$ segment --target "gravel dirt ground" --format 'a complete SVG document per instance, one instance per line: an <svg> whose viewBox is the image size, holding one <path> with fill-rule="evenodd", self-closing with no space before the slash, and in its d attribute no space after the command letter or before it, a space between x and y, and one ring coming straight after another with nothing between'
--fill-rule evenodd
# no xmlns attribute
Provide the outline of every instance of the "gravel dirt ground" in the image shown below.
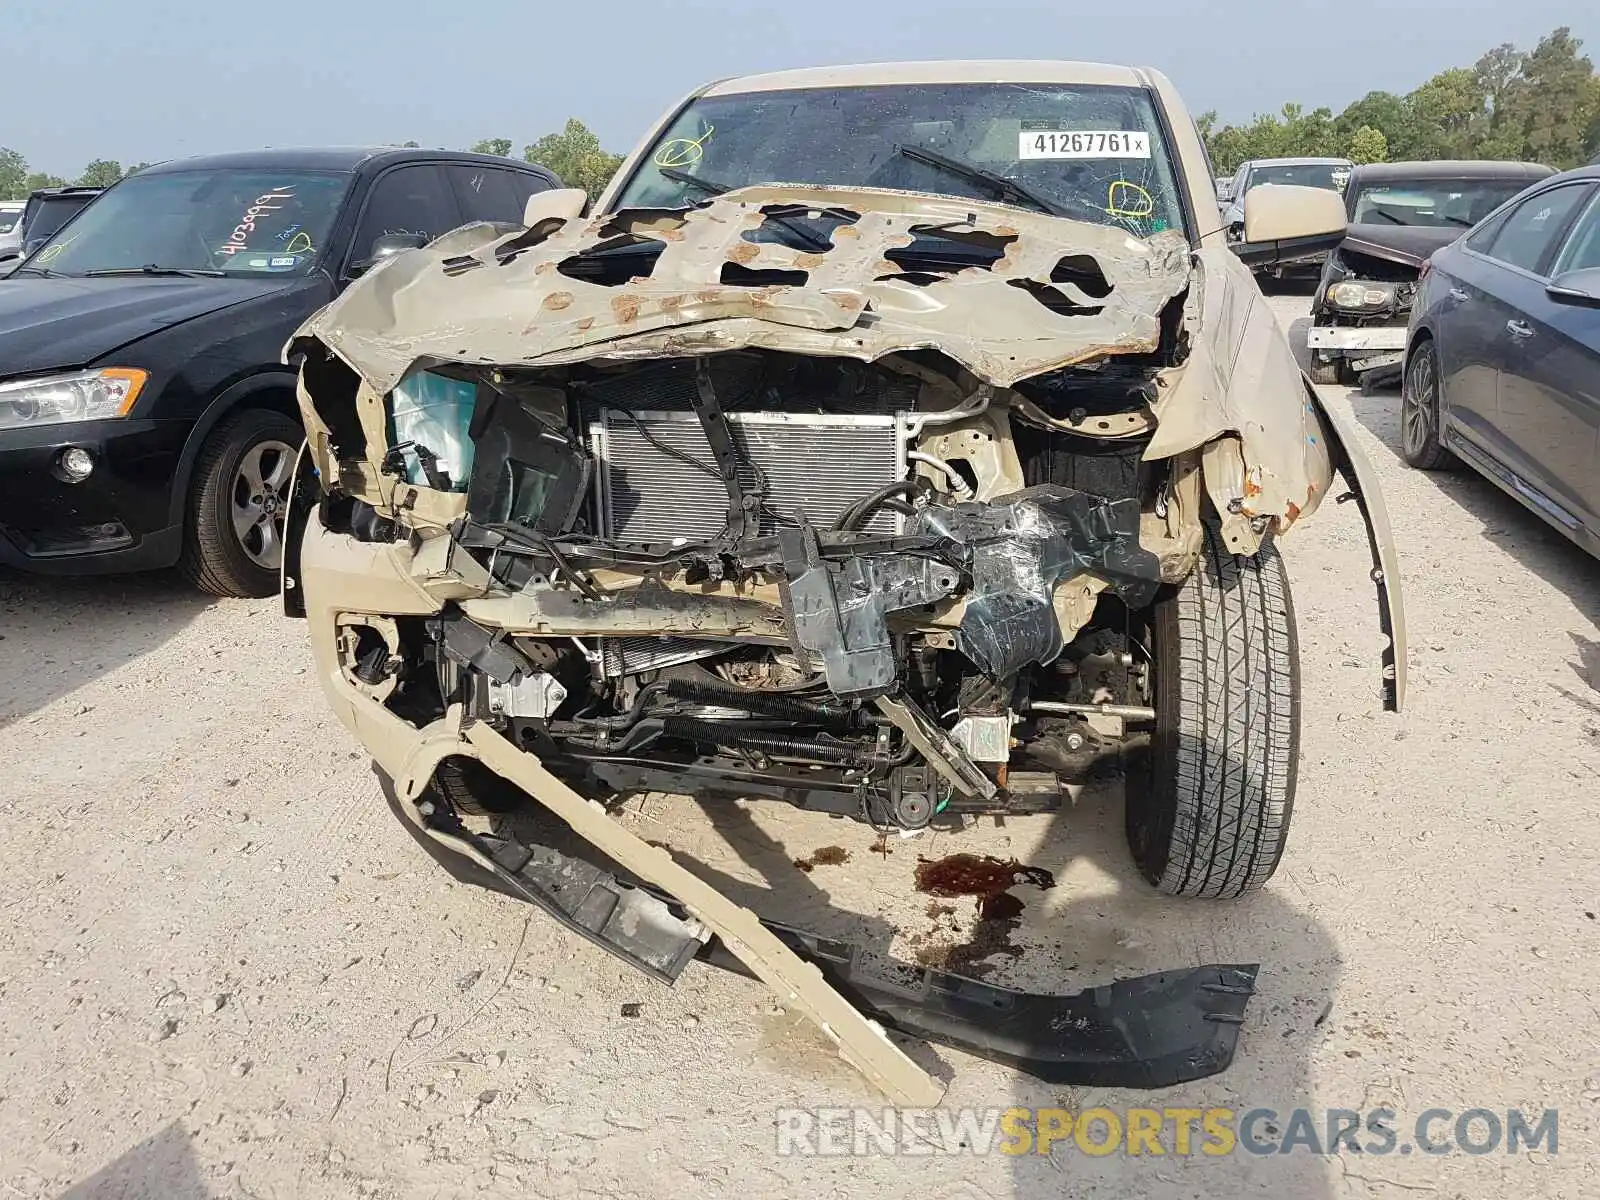
<svg viewBox="0 0 1600 1200"><path fill-rule="evenodd" d="M1050 1087L950 1050L913 1051L950 1081L949 1105L1395 1108L1405 1123L1426 1108L1560 1109L1558 1154L1090 1157L1064 1145L1048 1156L795 1159L775 1155L774 1113L783 1106L880 1105L807 1025L755 982L696 966L671 990L641 978L522 906L454 883L420 852L387 809L361 750L334 721L311 677L303 631L268 602L207 602L165 578L46 581L0 576L0 768L6 829L0 853L0 1195L153 1198L648 1196L1019 1196L1594 1197L1600 1087L1596 862L1600 857L1600 567L1477 476L1411 473L1397 458L1396 397L1325 389L1376 460L1398 528L1411 636L1411 711L1387 716L1378 702L1376 622L1363 530L1351 508L1329 504L1285 540L1304 654L1303 752L1294 835L1280 873L1262 895L1232 905L1158 899L1134 877L1122 845L1120 785L1092 784L1068 812L949 838L890 841L885 855L861 827L766 806L720 809L715 823L687 802L655 796L631 805L636 828L681 847L683 861L765 909L910 955L972 954L970 901L942 913L910 888L915 861L961 848L1012 856L1055 873L1054 889L1016 888L1023 917L989 977L1067 991L1123 974L1214 960L1264 963L1233 1067L1220 1077L1155 1094ZM1306 312L1303 297L1273 299L1286 324Z"/></svg>

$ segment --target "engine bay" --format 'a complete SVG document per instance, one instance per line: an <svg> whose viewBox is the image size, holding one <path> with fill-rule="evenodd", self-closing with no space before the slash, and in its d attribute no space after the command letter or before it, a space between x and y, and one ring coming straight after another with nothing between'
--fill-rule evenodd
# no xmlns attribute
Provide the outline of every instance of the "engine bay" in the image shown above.
<svg viewBox="0 0 1600 1200"><path fill-rule="evenodd" d="M935 354L868 363L741 349L713 356L525 371L437 368L405 380L387 400L387 477L466 499L449 539L453 568L481 572L485 592L424 619L347 617L339 634L347 680L421 728L453 705L497 728L587 795L653 790L766 797L907 830L968 814L1042 811L1059 805L1063 775L1084 770L1153 717L1135 618L1162 582L1162 560L1141 543L1141 514L1164 506L1170 464L1144 464L1157 356L1067 371L1004 390L979 382ZM349 496L326 505L328 527L374 543L404 536L400 523ZM484 779L444 772L441 784L469 811L496 789Z"/></svg>

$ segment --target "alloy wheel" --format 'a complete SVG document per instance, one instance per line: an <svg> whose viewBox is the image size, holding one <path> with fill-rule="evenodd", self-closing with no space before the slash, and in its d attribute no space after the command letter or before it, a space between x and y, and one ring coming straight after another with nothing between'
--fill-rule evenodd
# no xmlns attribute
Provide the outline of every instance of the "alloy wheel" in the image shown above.
<svg viewBox="0 0 1600 1200"><path fill-rule="evenodd" d="M285 442L273 438L253 444L241 458L233 483L230 513L234 532L246 556L259 567L277 571L281 563L284 525L288 502L288 491L294 468L296 450Z"/></svg>
<svg viewBox="0 0 1600 1200"><path fill-rule="evenodd" d="M1400 418L1403 446L1408 456L1415 458L1423 455L1437 432L1437 375L1433 352L1425 349L1413 356L1402 393Z"/></svg>

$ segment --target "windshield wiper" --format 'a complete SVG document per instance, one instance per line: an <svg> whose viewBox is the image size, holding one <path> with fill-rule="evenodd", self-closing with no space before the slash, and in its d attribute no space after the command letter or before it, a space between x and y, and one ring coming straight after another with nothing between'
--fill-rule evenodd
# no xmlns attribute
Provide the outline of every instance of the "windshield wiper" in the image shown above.
<svg viewBox="0 0 1600 1200"><path fill-rule="evenodd" d="M731 186L673 167L657 167L662 176L695 188L712 197L720 196L734 190ZM832 249L831 240L816 233L797 223L795 218L786 215L769 213L771 219L793 233L814 252L824 253Z"/></svg>
<svg viewBox="0 0 1600 1200"><path fill-rule="evenodd" d="M662 176L695 188L710 196L719 196L733 189L729 186L681 169L669 166L662 166L657 168Z"/></svg>
<svg viewBox="0 0 1600 1200"><path fill-rule="evenodd" d="M225 272L213 269L193 269L149 264L139 267L100 269L91 270L83 273L84 277L101 277L131 275L176 276L195 278L224 278Z"/></svg>
<svg viewBox="0 0 1600 1200"><path fill-rule="evenodd" d="M35 273L43 277L57 277L60 273L51 271L45 267L33 265L22 265L14 268L10 274L19 274L25 272Z"/></svg>
<svg viewBox="0 0 1600 1200"><path fill-rule="evenodd" d="M976 166L920 147L896 145L894 154L926 164L990 189L1002 200L1021 201L1045 213L1055 216L1068 216L1067 210L1055 202L1042 196L1016 181Z"/></svg>

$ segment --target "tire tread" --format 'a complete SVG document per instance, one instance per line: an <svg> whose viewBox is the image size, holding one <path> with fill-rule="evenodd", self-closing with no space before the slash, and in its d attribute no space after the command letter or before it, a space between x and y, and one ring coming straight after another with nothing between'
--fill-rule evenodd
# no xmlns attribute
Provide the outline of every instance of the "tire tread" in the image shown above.
<svg viewBox="0 0 1600 1200"><path fill-rule="evenodd" d="M263 433L284 436L293 443L303 437L299 424L271 409L247 408L224 418L207 438L194 465L181 554L177 566L180 575L199 590L221 597L256 597L272 594L263 588L262 571L244 558L229 526L225 490L232 482L221 477L228 472L226 461L240 453L242 444Z"/></svg>
<svg viewBox="0 0 1600 1200"><path fill-rule="evenodd" d="M1236 897L1264 886L1275 870L1285 848L1292 809L1298 750L1298 668L1292 602L1281 557L1269 539L1251 558L1229 553L1216 526L1208 524L1200 564L1168 600L1176 623L1177 662L1164 698L1174 709L1174 737L1157 770L1171 773L1166 799L1175 809L1163 868L1153 882L1168 894L1213 898Z"/></svg>

